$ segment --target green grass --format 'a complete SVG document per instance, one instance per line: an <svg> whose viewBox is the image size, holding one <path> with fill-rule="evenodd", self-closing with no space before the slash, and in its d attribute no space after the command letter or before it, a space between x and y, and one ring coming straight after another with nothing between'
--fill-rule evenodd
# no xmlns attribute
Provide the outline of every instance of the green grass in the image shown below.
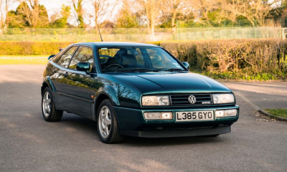
<svg viewBox="0 0 287 172"><path fill-rule="evenodd" d="M20 65L27 64L42 65L47 64L48 60L48 55L39 56L35 56L31 55L29 56L0 56L0 65Z"/></svg>
<svg viewBox="0 0 287 172"><path fill-rule="evenodd" d="M282 117L287 118L287 109L266 109L267 112L273 115Z"/></svg>

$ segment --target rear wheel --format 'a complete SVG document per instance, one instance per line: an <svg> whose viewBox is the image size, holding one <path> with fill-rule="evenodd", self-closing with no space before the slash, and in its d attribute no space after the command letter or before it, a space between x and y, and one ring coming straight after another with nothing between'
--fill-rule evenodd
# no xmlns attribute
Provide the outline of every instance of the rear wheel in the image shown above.
<svg viewBox="0 0 287 172"><path fill-rule="evenodd" d="M115 114L113 107L111 103L107 98L106 100L102 101L99 107L98 114L98 123L97 128L100 140L105 143L116 143L123 142L124 140L124 135L123 137L120 133L119 127Z"/></svg>
<svg viewBox="0 0 287 172"><path fill-rule="evenodd" d="M63 113L63 111L56 110L52 95L51 90L47 87L46 87L43 92L42 97L42 111L43 117L46 121L51 122L60 121L62 117Z"/></svg>

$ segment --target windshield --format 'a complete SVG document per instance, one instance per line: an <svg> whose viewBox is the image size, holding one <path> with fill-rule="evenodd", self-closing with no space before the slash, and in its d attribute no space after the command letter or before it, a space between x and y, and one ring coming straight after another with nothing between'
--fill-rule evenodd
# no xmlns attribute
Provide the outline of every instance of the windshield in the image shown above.
<svg viewBox="0 0 287 172"><path fill-rule="evenodd" d="M176 60L165 51L161 48L139 47L119 47L117 48L100 48L99 53L102 72L151 72L172 71L186 71Z"/></svg>

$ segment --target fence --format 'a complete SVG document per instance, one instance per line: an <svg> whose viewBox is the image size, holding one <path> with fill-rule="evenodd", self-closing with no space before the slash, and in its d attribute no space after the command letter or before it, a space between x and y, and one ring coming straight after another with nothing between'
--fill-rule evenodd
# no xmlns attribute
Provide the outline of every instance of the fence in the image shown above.
<svg viewBox="0 0 287 172"><path fill-rule="evenodd" d="M280 33L285 30L278 27L258 27L254 28L250 27L216 27L212 28L180 28L176 29L168 28L156 28L154 36L149 35L146 28L118 28L108 29L102 28L101 31L104 41L133 41L137 42L160 41L168 41L179 40L183 41L194 40L201 40L224 39L241 39L264 38L282 38L284 33ZM14 29L8 29L0 32L0 41L62 41L77 42L96 41L100 41L99 35L96 29L94 28L78 29L80 28L55 29L51 28L39 29L23 28L19 29L12 28Z"/></svg>

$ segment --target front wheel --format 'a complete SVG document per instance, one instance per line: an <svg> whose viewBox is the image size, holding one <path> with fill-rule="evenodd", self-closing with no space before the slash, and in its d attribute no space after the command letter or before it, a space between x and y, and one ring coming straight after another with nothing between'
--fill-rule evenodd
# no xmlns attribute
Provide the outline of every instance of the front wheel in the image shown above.
<svg viewBox="0 0 287 172"><path fill-rule="evenodd" d="M105 100L100 104L98 112L98 123L97 128L100 140L105 143L114 143L123 142L125 137L120 134L119 126L111 102L109 100Z"/></svg>
<svg viewBox="0 0 287 172"><path fill-rule="evenodd" d="M60 121L62 117L63 113L63 111L56 110L52 95L51 91L48 87L44 89L42 96L42 111L43 117L46 121L51 122Z"/></svg>

